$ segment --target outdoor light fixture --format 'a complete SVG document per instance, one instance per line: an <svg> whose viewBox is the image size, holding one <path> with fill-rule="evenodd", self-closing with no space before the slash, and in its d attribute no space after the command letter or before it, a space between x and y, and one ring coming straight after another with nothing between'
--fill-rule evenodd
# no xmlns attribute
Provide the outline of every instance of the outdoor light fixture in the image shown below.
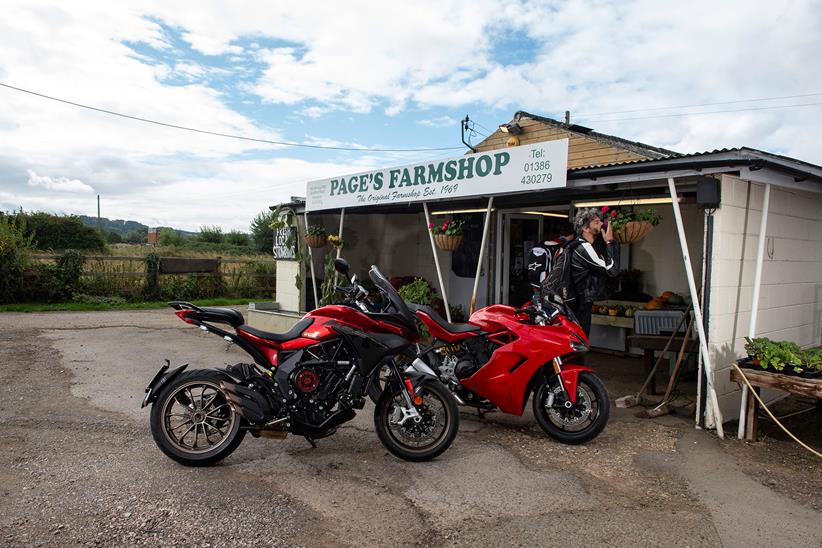
<svg viewBox="0 0 822 548"><path fill-rule="evenodd" d="M538 215L568 219L569 215L568 213L542 212L538 211L525 211L524 214Z"/></svg>
<svg viewBox="0 0 822 548"><path fill-rule="evenodd" d="M672 199L670 197L666 198L659 197L661 198L646 198L603 200L592 201L574 202L573 205L578 208L587 207L612 206L629 206L640 205L663 204L668 204L672 203ZM680 203L682 198L677 198Z"/></svg>
<svg viewBox="0 0 822 548"><path fill-rule="evenodd" d="M523 131L522 127L516 122L512 122L506 124L500 125L499 128L502 132L511 134L512 135L520 135Z"/></svg>
<svg viewBox="0 0 822 548"><path fill-rule="evenodd" d="M451 215L455 214L476 213L482 213L487 212L487 208L481 208L477 209L467 209L457 210L435 211L431 212L431 215ZM496 210L492 207L492 211Z"/></svg>

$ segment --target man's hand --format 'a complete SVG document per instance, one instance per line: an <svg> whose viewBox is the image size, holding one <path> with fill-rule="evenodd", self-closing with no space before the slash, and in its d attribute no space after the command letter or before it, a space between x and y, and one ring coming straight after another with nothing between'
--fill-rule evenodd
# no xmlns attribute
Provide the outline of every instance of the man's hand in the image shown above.
<svg viewBox="0 0 822 548"><path fill-rule="evenodd" d="M606 243L611 243L614 239L613 231L611 222L608 222L607 227L604 233L603 232L603 237Z"/></svg>

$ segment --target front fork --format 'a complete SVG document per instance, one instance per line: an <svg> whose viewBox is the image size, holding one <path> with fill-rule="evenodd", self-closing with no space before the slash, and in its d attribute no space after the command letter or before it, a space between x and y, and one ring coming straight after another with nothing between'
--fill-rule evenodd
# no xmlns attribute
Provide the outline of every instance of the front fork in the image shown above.
<svg viewBox="0 0 822 548"><path fill-rule="evenodd" d="M577 399L577 387L579 374L583 371L591 371L591 369L581 365L567 364L563 367L563 363L560 357L555 357L552 362L554 372L560 380L560 387L566 398L566 407L570 407L576 403Z"/></svg>
<svg viewBox="0 0 822 548"><path fill-rule="evenodd" d="M437 380L436 374L421 359L417 358L405 370L404 375L393 360L390 365L392 371L398 380L399 386L405 405L399 409L403 415L398 422L399 425L404 425L405 421L412 420L417 423L423 420L416 407L423 404L423 399L417 392L423 381L430 377Z"/></svg>

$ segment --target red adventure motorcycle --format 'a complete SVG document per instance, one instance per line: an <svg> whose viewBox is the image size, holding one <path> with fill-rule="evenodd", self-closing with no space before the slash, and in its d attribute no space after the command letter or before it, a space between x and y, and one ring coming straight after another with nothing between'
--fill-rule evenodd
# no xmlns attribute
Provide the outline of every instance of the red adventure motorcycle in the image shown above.
<svg viewBox="0 0 822 548"><path fill-rule="evenodd" d="M429 307L409 304L434 338L434 343L419 354L452 391L460 404L477 407L480 411L497 409L516 415L522 415L529 396L533 393L533 413L540 427L552 438L567 444L578 444L593 439L605 428L609 415L609 399L606 389L590 368L581 365L583 354L589 350L587 338L579 325L570 319L574 317L563 305L534 298L532 303L520 309L505 305L493 305L477 310L465 324L450 324Z"/></svg>
<svg viewBox="0 0 822 548"><path fill-rule="evenodd" d="M389 369L388 381L377 400L373 418L378 437L389 451L407 461L431 460L449 447L458 432L459 416L456 400L424 363L399 359L419 337L414 315L375 265L368 274L388 305L388 312L374 313L352 307L365 292L353 275L350 287L339 287L348 306L325 306L308 313L287 333L270 333L245 325L243 316L233 309L200 307L179 301L169 303L183 321L215 334L243 349L253 358L253 363L240 363L218 370L186 370L187 364L169 371L168 360L148 385L142 406L152 405L150 423L153 439L164 454L183 464L193 466L211 464L233 453L247 432L256 437L284 438L290 433L304 436L314 447L316 439L332 435L339 425L354 418L356 409L364 408L365 398L383 367ZM348 264L340 258L334 266L347 276ZM234 333L215 327L214 323L232 326Z"/></svg>

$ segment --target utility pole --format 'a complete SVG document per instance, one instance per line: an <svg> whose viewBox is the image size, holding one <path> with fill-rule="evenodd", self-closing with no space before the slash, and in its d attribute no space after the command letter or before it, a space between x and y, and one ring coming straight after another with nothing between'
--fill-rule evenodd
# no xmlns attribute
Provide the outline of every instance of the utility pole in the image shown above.
<svg viewBox="0 0 822 548"><path fill-rule="evenodd" d="M100 204L100 196L98 193L97 198L97 223L98 231L101 231L101 225Z"/></svg>

